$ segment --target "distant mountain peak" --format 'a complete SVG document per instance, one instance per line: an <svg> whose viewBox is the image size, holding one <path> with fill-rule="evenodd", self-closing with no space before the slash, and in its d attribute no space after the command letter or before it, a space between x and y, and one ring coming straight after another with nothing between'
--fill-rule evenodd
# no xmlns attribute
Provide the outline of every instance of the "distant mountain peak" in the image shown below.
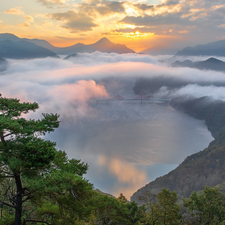
<svg viewBox="0 0 225 225"><path fill-rule="evenodd" d="M16 37L19 38L15 35L10 33L1 33L0 35L3 36L9 36Z"/></svg>
<svg viewBox="0 0 225 225"><path fill-rule="evenodd" d="M208 59L204 62L213 62L215 63L224 62L216 58L212 57Z"/></svg>
<svg viewBox="0 0 225 225"><path fill-rule="evenodd" d="M94 44L112 44L112 42L108 39L105 37L102 38L98 41Z"/></svg>

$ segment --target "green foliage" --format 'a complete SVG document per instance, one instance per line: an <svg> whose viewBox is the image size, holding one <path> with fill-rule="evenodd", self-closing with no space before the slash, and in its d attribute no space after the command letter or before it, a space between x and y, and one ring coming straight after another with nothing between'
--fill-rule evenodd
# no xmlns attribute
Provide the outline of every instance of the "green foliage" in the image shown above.
<svg viewBox="0 0 225 225"><path fill-rule="evenodd" d="M2 182L1 191L0 202L4 206L3 215L11 214L6 218L10 218L14 215L14 221L15 225L20 225L23 219L24 225L28 222L40 221L55 224L73 224L74 219L87 217L92 211L88 204L93 194L92 185L85 179L82 176L87 172L88 166L79 160L68 158L65 152L56 150L54 142L48 141L41 138L45 134L52 131L59 126L58 114L43 114L43 118L38 120L26 119L22 116L30 111L35 111L38 107L38 103L20 103L18 99L0 98L0 136L1 140L0 147L0 177ZM5 224L8 223L4 215Z"/></svg>
<svg viewBox="0 0 225 225"><path fill-rule="evenodd" d="M134 225L139 224L139 220L140 222L142 218L144 218L145 211L145 207L143 206L139 207L136 202L128 202L126 206L128 210L125 216L126 220L126 224L129 225Z"/></svg>
<svg viewBox="0 0 225 225"><path fill-rule="evenodd" d="M175 192L171 192L167 189L162 189L162 191L158 193L158 195L153 194L149 192L147 192L142 196L140 196L140 200L143 201L144 204L146 208L146 213L144 218L142 221L147 225L163 225L180 224L181 215L179 214L180 208L177 203L178 198Z"/></svg>
<svg viewBox="0 0 225 225"><path fill-rule="evenodd" d="M219 189L215 187L214 188L206 187L205 187L202 193L193 192L189 198L185 200L184 201L184 206L186 206L191 216L190 218L190 215L188 221L190 225L192 223L190 222L203 225L207 224L212 225L217 224L221 224L221 222L225 221L225 194L219 191Z"/></svg>

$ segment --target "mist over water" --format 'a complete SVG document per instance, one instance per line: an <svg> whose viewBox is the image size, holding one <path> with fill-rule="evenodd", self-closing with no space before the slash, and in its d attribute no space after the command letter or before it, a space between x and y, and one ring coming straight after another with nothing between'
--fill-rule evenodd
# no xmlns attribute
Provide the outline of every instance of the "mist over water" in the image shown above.
<svg viewBox="0 0 225 225"><path fill-rule="evenodd" d="M70 157L78 158L90 165L86 177L100 190L113 194L118 195L122 192L129 198L135 191L156 178L167 173L183 161L186 157L207 147L212 138L203 121L199 121L173 109L169 105L142 103L135 101L113 101L103 102L95 100L112 98L118 94L130 99L137 97L133 92L133 88L137 79L143 77L152 78L162 76L167 78L182 79L193 83L179 88L167 89L166 85L157 92L156 96L166 96L170 98L189 95L196 97L209 95L217 99L225 100L225 88L213 86L211 82L225 82L225 74L220 72L204 71L188 68L170 68L158 62L156 58L144 55L128 54L122 55L102 53L85 54L68 60L47 58L31 60L9 60L9 69L0 75L1 79L0 87L3 97L15 97L24 101L39 102L40 109L30 115L34 118L40 118L42 113L60 113L60 127L46 137L56 142L58 148L66 151ZM204 86L199 85L198 81L205 82Z"/></svg>
<svg viewBox="0 0 225 225"><path fill-rule="evenodd" d="M111 103L99 103L94 106L100 117L89 120L82 120L75 124L70 121L64 122L59 129L49 136L52 140L57 140L58 145L61 149L65 149L70 157L80 158L89 164L89 170L87 177L95 186L103 191L115 194L117 197L122 191L128 198L138 189L159 176L163 175L173 169L189 155L204 149L213 138L207 129L203 121L199 121L173 109L168 105L163 105L144 103L109 102Z"/></svg>

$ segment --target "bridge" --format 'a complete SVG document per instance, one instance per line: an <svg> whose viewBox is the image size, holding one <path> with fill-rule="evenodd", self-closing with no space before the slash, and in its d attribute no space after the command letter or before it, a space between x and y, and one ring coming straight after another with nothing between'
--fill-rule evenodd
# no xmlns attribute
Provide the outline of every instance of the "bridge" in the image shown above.
<svg viewBox="0 0 225 225"><path fill-rule="evenodd" d="M109 99L101 100L96 100L98 101L102 101L106 102L113 101L140 101L142 104L142 102L157 103L169 103L170 101L170 99L160 99L149 97L144 95L140 95L137 97L133 99L129 99L125 98L120 95L118 95L114 97Z"/></svg>

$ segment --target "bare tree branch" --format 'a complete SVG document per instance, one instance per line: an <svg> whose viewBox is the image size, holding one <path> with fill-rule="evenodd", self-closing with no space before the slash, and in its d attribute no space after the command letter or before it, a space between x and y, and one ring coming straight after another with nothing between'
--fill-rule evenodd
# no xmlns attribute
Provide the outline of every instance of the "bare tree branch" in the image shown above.
<svg viewBox="0 0 225 225"><path fill-rule="evenodd" d="M1 200L0 201L0 202L4 203L3 204L15 209L16 207Z"/></svg>
<svg viewBox="0 0 225 225"><path fill-rule="evenodd" d="M31 219L24 219L23 224L21 225L26 225L26 222L32 222L39 223L37 222L41 223L44 223L48 225L52 225L46 221L39 220Z"/></svg>

